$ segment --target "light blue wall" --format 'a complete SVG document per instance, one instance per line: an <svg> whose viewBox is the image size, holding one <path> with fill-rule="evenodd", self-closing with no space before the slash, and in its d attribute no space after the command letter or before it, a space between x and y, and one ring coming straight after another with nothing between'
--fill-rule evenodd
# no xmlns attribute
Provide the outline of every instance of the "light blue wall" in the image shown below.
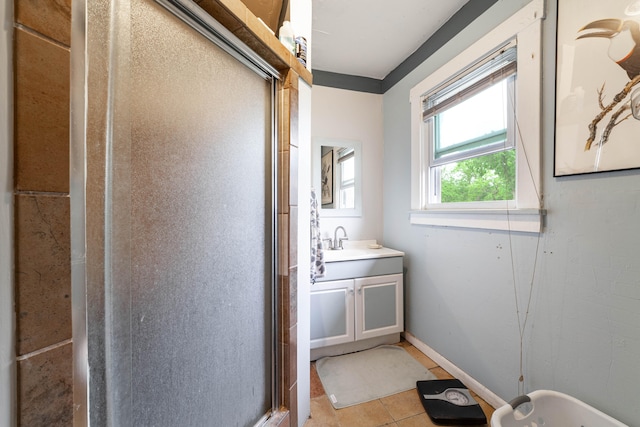
<svg viewBox="0 0 640 427"><path fill-rule="evenodd" d="M410 195L410 115L409 92L411 88L528 2L524 0L500 0L493 7L387 92L384 96L384 244L406 252L406 329L505 400L515 397L519 393L520 339L518 320L524 325L531 288L531 302L523 339L523 369L526 392L536 389L552 389L571 394L630 425L638 425L640 414L638 387L640 378L640 171L617 172L560 178L553 178L556 1L548 1L543 40L543 187L545 207L548 211L545 230L540 237L515 233L409 225Z"/></svg>

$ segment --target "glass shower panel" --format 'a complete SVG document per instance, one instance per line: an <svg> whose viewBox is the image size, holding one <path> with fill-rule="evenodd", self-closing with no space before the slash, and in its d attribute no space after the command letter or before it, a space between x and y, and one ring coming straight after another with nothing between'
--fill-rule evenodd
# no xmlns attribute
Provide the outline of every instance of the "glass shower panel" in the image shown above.
<svg viewBox="0 0 640 427"><path fill-rule="evenodd" d="M104 321L93 324L89 313L89 365L104 363L104 377L90 386L90 418L98 424L148 426L206 425L251 426L272 409L272 388L274 236L272 117L273 80L257 74L151 0L118 1L112 27L123 34L113 36L109 98L104 116L107 123L104 169L104 284L88 283L88 305L96 294L104 295ZM91 262L91 236L87 237L88 266ZM89 155L87 171L98 169ZM104 347L104 356L90 349ZM91 56L91 31L89 27L89 64ZM104 336L92 333L103 326Z"/></svg>

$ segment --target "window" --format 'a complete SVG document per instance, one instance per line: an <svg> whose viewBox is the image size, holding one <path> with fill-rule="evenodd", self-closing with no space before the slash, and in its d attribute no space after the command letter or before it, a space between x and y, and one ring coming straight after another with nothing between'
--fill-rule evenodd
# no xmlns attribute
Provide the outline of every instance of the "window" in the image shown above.
<svg viewBox="0 0 640 427"><path fill-rule="evenodd" d="M351 147L347 148L343 148L338 151L337 160L338 167L337 170L338 179L339 209L351 209L355 208L355 152L354 148Z"/></svg>
<svg viewBox="0 0 640 427"><path fill-rule="evenodd" d="M428 77L411 90L412 132L412 205L411 222L417 224L540 232L542 213L540 186L540 138L541 90L540 43L544 1L534 0L492 31Z"/></svg>
<svg viewBox="0 0 640 427"><path fill-rule="evenodd" d="M429 204L491 201L500 200L515 200L515 158L514 133L515 113L513 104L516 73L516 46L508 46L493 53L475 66L445 83L442 87L422 97L424 137L429 148L427 152L430 178L427 200Z"/></svg>

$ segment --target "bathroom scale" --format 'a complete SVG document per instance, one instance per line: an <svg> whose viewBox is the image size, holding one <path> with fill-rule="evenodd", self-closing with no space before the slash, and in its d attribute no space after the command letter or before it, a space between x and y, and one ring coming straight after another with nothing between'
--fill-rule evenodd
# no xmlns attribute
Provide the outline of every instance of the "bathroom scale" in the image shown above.
<svg viewBox="0 0 640 427"><path fill-rule="evenodd" d="M427 414L434 423L440 425L481 425L487 423L486 417L482 409L478 403L471 395L468 389L459 380L453 379L447 380L431 380L417 381L416 385L419 396Z"/></svg>

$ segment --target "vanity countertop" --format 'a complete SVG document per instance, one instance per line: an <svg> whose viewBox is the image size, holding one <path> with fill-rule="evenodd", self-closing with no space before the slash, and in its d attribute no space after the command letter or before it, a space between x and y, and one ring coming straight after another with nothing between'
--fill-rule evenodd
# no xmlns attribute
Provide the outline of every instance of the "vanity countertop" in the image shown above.
<svg viewBox="0 0 640 427"><path fill-rule="evenodd" d="M404 252L381 246L377 244L376 240L363 240L359 241L343 241L344 250L334 250L326 249L324 252L324 261L329 263L330 262L353 261L353 260L397 257L404 256Z"/></svg>

